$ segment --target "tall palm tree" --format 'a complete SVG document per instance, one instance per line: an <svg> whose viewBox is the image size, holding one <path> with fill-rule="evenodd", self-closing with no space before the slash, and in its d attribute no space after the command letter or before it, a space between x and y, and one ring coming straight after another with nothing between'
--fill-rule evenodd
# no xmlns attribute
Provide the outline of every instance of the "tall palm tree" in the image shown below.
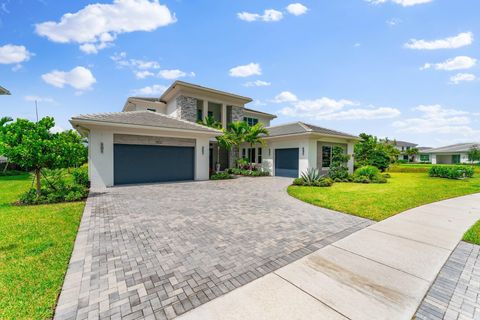
<svg viewBox="0 0 480 320"><path fill-rule="evenodd" d="M200 124L216 129L221 129L222 127L222 126L221 122L217 121L213 116L209 115L202 120L198 120L197 123Z"/></svg>
<svg viewBox="0 0 480 320"><path fill-rule="evenodd" d="M228 129L226 133L227 139L231 142L231 146L234 150L233 155L233 162L236 163L237 161L237 157L239 154L239 148L242 142L246 142L246 137L250 127L246 122L242 121L236 121L229 124Z"/></svg>
<svg viewBox="0 0 480 320"><path fill-rule="evenodd" d="M405 151L407 152L405 152L409 159L409 162L414 162L415 157L419 152L418 148L411 148L407 150Z"/></svg>
<svg viewBox="0 0 480 320"><path fill-rule="evenodd" d="M264 127L262 123L258 123L252 126L249 126L245 135L244 141L250 144L249 155L249 159L253 158L252 157L251 153L255 144L260 144L263 146L265 143L263 139L263 135L268 135L268 130ZM250 170L252 165L253 164L250 164Z"/></svg>

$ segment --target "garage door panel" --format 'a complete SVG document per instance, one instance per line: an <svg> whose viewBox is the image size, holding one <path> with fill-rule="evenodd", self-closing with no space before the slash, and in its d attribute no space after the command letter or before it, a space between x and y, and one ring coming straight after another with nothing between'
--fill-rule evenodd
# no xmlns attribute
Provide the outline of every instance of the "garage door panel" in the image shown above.
<svg viewBox="0 0 480 320"><path fill-rule="evenodd" d="M194 147L188 147L158 146L146 145L114 144L114 185L125 184L144 183L193 180L194 178Z"/></svg>
<svg viewBox="0 0 480 320"><path fill-rule="evenodd" d="M290 177L294 178L298 177L299 171L299 148L290 148L288 149L275 149L275 175L278 176Z"/></svg>

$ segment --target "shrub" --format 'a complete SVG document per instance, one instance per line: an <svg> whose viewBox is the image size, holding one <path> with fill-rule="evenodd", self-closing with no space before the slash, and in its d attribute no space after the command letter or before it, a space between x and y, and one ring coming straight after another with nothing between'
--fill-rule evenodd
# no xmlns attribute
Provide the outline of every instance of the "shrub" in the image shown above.
<svg viewBox="0 0 480 320"><path fill-rule="evenodd" d="M78 168L73 169L71 173L74 181L77 184L87 187L89 186L88 167L85 165Z"/></svg>
<svg viewBox="0 0 480 320"><path fill-rule="evenodd" d="M408 163L408 160L400 159L395 162L399 164L404 164Z"/></svg>
<svg viewBox="0 0 480 320"><path fill-rule="evenodd" d="M321 179L315 182L314 185L314 186L321 187L329 187L333 185L334 181L330 178L321 178Z"/></svg>
<svg viewBox="0 0 480 320"><path fill-rule="evenodd" d="M308 168L306 171L301 174L301 178L303 179L304 183L309 185L313 185L313 183L319 180L320 180L321 176L318 169L314 168Z"/></svg>
<svg viewBox="0 0 480 320"><path fill-rule="evenodd" d="M217 172L219 173L215 173L210 176L210 180L219 180L232 179L234 178L230 173L226 172Z"/></svg>
<svg viewBox="0 0 480 320"><path fill-rule="evenodd" d="M255 177L264 176L268 176L271 174L267 171L257 170L252 170L236 168L230 168L226 170L227 173L237 175L248 176Z"/></svg>
<svg viewBox="0 0 480 320"><path fill-rule="evenodd" d="M84 173L79 173L77 178L73 177L73 172L78 169L74 169L71 176L66 173L66 170L58 169L60 170L44 170L42 178L44 181L40 190L40 194L38 196L35 188L32 188L20 196L19 203L27 205L52 203L76 201L86 198L88 194L88 188L77 181L81 181L80 177L84 177ZM86 167L81 169L85 171Z"/></svg>
<svg viewBox="0 0 480 320"><path fill-rule="evenodd" d="M2 169L0 172L0 176L13 176L25 174L27 173L25 171L13 170L8 170L4 172L3 171Z"/></svg>
<svg viewBox="0 0 480 320"><path fill-rule="evenodd" d="M299 186L303 186L304 184L304 182L302 178L295 178L293 181L293 185Z"/></svg>
<svg viewBox="0 0 480 320"><path fill-rule="evenodd" d="M444 166L434 165L429 169L428 173L430 177L437 177L451 179L458 179L469 178L473 177L474 173L473 167L467 166Z"/></svg>
<svg viewBox="0 0 480 320"><path fill-rule="evenodd" d="M387 178L383 175L381 174L379 169L373 166L365 166L356 170L354 174L353 182L358 183L385 183L387 182Z"/></svg>
<svg viewBox="0 0 480 320"><path fill-rule="evenodd" d="M376 176L380 175L380 171L377 167L371 166L364 166L360 168L358 168L355 172L355 176L364 176L370 179L374 178Z"/></svg>
<svg viewBox="0 0 480 320"><path fill-rule="evenodd" d="M391 175L388 173L383 173L382 176L387 179L391 178Z"/></svg>

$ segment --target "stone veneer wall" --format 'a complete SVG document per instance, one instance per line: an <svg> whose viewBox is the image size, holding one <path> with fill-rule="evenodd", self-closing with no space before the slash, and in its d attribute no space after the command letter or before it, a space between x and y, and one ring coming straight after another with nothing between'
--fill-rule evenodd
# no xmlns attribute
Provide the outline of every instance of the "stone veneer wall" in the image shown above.
<svg viewBox="0 0 480 320"><path fill-rule="evenodd" d="M239 121L243 121L244 115L243 108L234 106L231 107L232 113L231 111L232 118L232 122Z"/></svg>
<svg viewBox="0 0 480 320"><path fill-rule="evenodd" d="M197 99L195 98L184 96L181 95L176 98L177 108L177 116L181 119L193 122L196 122L197 118Z"/></svg>

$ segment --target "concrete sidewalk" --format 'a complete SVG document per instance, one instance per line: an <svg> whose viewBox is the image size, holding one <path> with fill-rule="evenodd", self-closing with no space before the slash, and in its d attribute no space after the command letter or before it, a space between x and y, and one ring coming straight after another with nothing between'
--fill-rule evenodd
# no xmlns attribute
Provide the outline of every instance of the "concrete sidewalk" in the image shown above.
<svg viewBox="0 0 480 320"><path fill-rule="evenodd" d="M321 249L274 272L189 312L178 318L183 320L196 319L206 320L253 319L411 319L441 268L462 237L463 233L480 218L480 193L427 205L409 210L357 232L331 245Z"/></svg>

